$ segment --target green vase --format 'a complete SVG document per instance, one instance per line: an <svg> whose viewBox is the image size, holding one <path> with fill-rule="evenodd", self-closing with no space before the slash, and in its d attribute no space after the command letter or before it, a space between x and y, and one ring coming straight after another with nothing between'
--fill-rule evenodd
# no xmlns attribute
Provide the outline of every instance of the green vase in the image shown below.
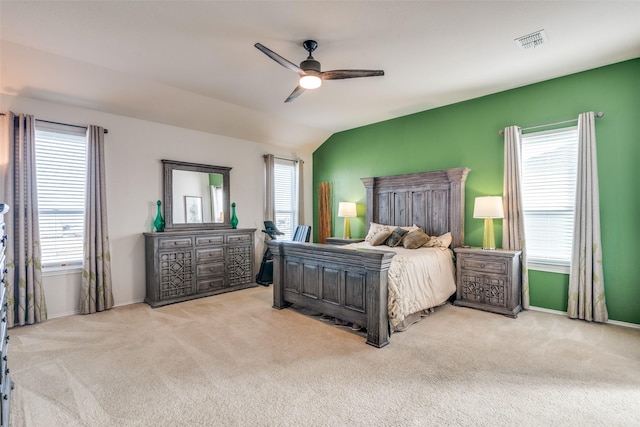
<svg viewBox="0 0 640 427"><path fill-rule="evenodd" d="M157 202L157 215L155 219L153 224L155 229L155 231L160 232L164 231L165 223L165 222L162 216L161 209L161 202L159 199Z"/></svg>
<svg viewBox="0 0 640 427"><path fill-rule="evenodd" d="M238 219L236 215L236 206L235 202L231 204L232 209L232 213L230 221L230 226L231 224L232 229L236 229L238 224Z"/></svg>

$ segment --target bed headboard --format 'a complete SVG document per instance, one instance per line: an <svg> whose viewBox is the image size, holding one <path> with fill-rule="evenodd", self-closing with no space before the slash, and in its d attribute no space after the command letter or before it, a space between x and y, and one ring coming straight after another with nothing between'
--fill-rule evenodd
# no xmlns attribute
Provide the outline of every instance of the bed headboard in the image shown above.
<svg viewBox="0 0 640 427"><path fill-rule="evenodd" d="M419 225L428 235L437 236L448 232L452 233L452 249L464 244L464 230L465 182L470 169L466 168L454 168L435 171L381 177L361 178L366 190L366 227L368 231L371 222L391 225L404 226Z"/></svg>

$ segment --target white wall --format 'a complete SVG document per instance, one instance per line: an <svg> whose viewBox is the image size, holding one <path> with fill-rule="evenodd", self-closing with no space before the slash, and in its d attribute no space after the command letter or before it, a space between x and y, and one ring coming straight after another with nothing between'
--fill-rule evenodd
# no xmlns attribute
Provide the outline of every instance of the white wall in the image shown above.
<svg viewBox="0 0 640 427"><path fill-rule="evenodd" d="M237 203L238 228L256 228L256 271L264 249L263 216L264 161L262 155L269 153L304 160L305 204L305 223L312 224L312 152L296 152L291 149L243 140L85 109L19 97L0 95L0 110L32 114L38 119L81 125L95 124L108 129L105 146L109 234L111 243L113 290L116 306L143 301L145 294L145 261L143 232L152 230L152 223L156 213L156 200L162 200L162 159L167 159L232 167L230 174L231 201ZM77 312L81 274L75 273L48 275L43 278L49 318L57 317Z"/></svg>

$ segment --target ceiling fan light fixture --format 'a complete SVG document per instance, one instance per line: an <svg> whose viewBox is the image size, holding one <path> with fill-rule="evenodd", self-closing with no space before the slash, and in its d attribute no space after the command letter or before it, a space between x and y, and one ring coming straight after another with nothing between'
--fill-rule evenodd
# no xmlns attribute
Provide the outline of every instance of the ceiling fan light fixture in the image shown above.
<svg viewBox="0 0 640 427"><path fill-rule="evenodd" d="M299 81L299 84L302 88L307 89L315 89L320 87L322 83L322 81L320 77L316 75L311 74L307 74L307 75L302 76Z"/></svg>

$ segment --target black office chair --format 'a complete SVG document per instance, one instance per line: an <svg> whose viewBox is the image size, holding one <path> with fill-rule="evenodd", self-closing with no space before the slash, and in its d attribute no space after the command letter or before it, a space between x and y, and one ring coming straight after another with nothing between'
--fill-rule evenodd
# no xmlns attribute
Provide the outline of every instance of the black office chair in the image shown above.
<svg viewBox="0 0 640 427"><path fill-rule="evenodd" d="M309 242L310 238L311 228L311 226L303 225L299 225L296 229L293 236L292 241L301 242Z"/></svg>
<svg viewBox="0 0 640 427"><path fill-rule="evenodd" d="M267 286L271 284L273 280L273 257L268 247L267 248L263 256L259 272L256 276L256 283L265 286ZM299 225L296 229L293 236L292 241L301 242L309 242L311 230L311 226ZM280 232L272 221L266 221L264 222L266 230L261 230L273 240L275 240L277 235L282 235L285 233Z"/></svg>

